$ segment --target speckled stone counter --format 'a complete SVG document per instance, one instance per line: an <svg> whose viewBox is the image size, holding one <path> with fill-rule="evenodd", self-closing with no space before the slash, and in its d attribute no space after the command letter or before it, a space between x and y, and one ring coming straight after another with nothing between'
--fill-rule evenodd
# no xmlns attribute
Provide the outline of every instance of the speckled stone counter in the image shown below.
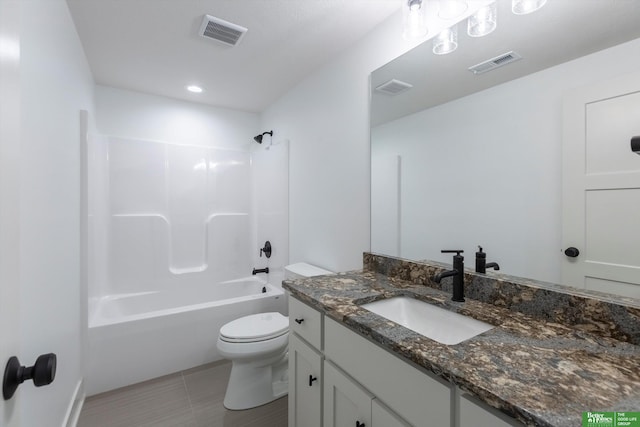
<svg viewBox="0 0 640 427"><path fill-rule="evenodd" d="M481 302L468 297L465 303L452 302L450 293L427 285L377 272L365 253L365 265L367 269L327 276L283 282L283 286L295 297L383 347L471 393L489 405L531 426L580 427L582 411L640 411L640 347L631 343L635 340L633 325L631 331L616 333L602 331L602 323L611 326L611 322L601 320L612 314L602 314L602 303L613 305L608 309L620 316L631 316L631 323L640 321L640 309L633 304L638 300L622 299L622 306L613 299L593 302L587 295L576 296L583 304L596 306L596 320L588 322L583 314L577 325L572 315L566 323L558 305L553 305L556 315L550 319L513 309L512 304ZM441 344L383 318L358 306L370 302L400 295L414 297L494 325L494 329L456 345ZM524 306L530 290L523 288L526 297L516 305ZM568 306L569 311L581 311ZM546 294L550 301L555 295ZM436 263L431 268L439 269Z"/></svg>

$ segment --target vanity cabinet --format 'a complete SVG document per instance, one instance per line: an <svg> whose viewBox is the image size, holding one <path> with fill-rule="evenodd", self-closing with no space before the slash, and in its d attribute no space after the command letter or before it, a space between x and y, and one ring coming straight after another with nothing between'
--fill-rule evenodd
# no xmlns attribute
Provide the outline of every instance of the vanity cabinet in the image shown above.
<svg viewBox="0 0 640 427"><path fill-rule="evenodd" d="M523 425L466 395L447 382L402 359L307 305L290 296L289 301L290 327L289 362L289 427L336 427L349 426L376 427L447 426L468 427L510 427Z"/></svg>

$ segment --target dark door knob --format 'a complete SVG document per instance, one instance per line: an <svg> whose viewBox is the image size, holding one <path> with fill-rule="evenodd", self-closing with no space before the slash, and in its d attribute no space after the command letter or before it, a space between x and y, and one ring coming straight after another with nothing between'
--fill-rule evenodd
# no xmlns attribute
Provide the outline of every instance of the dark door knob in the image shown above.
<svg viewBox="0 0 640 427"><path fill-rule="evenodd" d="M32 379L36 387L38 387L50 384L55 378L57 362L57 356L53 353L40 355L33 366L27 367L21 365L17 357L13 356L8 360L5 370L3 381L3 394L4 400L9 400L14 394L20 384L27 380Z"/></svg>
<svg viewBox="0 0 640 427"><path fill-rule="evenodd" d="M577 257L580 253L578 249L574 247L568 247L564 252L566 256L573 258Z"/></svg>

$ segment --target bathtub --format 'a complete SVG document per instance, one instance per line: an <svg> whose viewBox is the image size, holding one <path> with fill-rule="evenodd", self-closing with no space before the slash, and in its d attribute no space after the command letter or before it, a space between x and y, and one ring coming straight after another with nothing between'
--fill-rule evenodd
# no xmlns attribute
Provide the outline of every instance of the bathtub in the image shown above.
<svg viewBox="0 0 640 427"><path fill-rule="evenodd" d="M92 395L222 359L216 349L216 341L220 327L231 320L253 313L273 311L286 312L286 301L283 290L268 283L260 277L253 277L223 282L213 285L188 286L173 290L107 296L93 302L89 316L87 370L86 375L87 395Z"/></svg>

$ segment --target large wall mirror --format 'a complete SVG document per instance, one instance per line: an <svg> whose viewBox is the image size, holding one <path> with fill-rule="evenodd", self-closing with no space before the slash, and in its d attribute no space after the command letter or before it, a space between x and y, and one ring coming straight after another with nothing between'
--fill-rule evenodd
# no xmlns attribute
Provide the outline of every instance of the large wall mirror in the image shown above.
<svg viewBox="0 0 640 427"><path fill-rule="evenodd" d="M561 284L562 263L567 262L562 241L562 181L563 99L567 93L601 81L640 70L640 2L604 0L548 0L545 6L534 13L522 15L512 13L510 0L497 0L497 29L485 37L468 37L466 19L458 23L458 49L448 55L434 55L431 39L375 71L371 78L371 190L371 251L416 260L433 260L451 263L450 254L440 254L441 249L464 249L467 266L473 266L473 255L479 245L485 249L488 261L498 262L504 273ZM468 70L472 66L509 53L522 58L479 75ZM375 89L393 79L410 84L412 88L393 95Z"/></svg>

